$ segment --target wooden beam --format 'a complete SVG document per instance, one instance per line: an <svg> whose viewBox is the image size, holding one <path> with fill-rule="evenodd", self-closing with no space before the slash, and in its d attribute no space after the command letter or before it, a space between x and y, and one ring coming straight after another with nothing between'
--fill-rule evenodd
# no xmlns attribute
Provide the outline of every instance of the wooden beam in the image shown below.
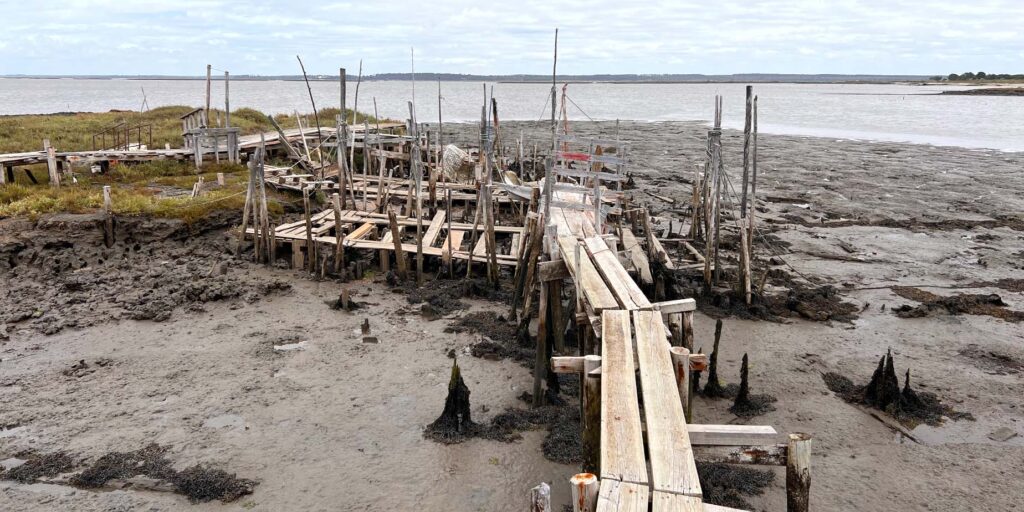
<svg viewBox="0 0 1024 512"><path fill-rule="evenodd" d="M691 312L696 310L696 304L695 300L691 298L679 299L654 303L652 305L654 309L660 312L664 315L687 312Z"/></svg>
<svg viewBox="0 0 1024 512"><path fill-rule="evenodd" d="M773 427L769 426L747 425L725 425L689 424L688 429L690 440L692 446L739 446L768 444L779 441L779 435Z"/></svg>
<svg viewBox="0 0 1024 512"><path fill-rule="evenodd" d="M632 339L629 313L620 309L602 312L601 436L601 478L645 485L648 481L636 382L634 370Z"/></svg>
<svg viewBox="0 0 1024 512"><path fill-rule="evenodd" d="M783 444L773 445L745 446L703 446L694 448L694 456L703 462L710 462L732 464L767 465L782 466L786 465L787 457L787 445Z"/></svg>
<svg viewBox="0 0 1024 512"><path fill-rule="evenodd" d="M653 490L698 497L702 495L683 410L677 389L675 376L667 343L664 334L666 330L659 313L652 311L636 311L632 313L636 337L636 346L647 430L648 447L651 467L651 482Z"/></svg>

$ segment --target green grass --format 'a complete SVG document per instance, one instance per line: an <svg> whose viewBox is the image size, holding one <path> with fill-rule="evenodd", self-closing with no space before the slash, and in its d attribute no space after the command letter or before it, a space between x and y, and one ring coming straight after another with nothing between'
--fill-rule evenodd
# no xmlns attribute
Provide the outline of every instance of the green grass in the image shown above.
<svg viewBox="0 0 1024 512"><path fill-rule="evenodd" d="M156 217L179 219L191 223L217 210L243 210L248 176L245 166L225 163L206 163L199 172L189 161L160 160L142 163L113 165L107 174L92 174L87 167L75 167L76 184L64 179L61 188L50 187L45 164L15 169L15 182L0 186L0 218L22 216L33 218L50 213L85 213L102 208L102 185L112 185L113 212L120 215L148 215ZM194 109L186 106L168 106L141 112L76 113L68 114L0 116L0 154L41 150L43 138L48 138L58 151L93 150L92 134L124 121L132 126L143 124L152 124L152 148L183 146L180 117ZM265 113L247 107L232 112L231 123L245 134L274 130ZM267 206L273 214L283 213L281 203L294 200L269 189L267 194L275 199ZM329 108L318 111L322 127L333 127L340 109ZM183 193L189 192L200 174L209 185L201 196L194 199ZM295 116L277 115L274 119L285 129L298 127ZM302 114L304 127L315 126L314 115ZM217 173L225 173L226 183L224 187L215 186ZM376 122L375 118L358 114L355 121L361 124L365 118L371 124ZM39 184L33 184L23 169L30 169ZM213 110L210 119L215 121L223 111ZM354 114L350 109L347 113L350 123Z"/></svg>

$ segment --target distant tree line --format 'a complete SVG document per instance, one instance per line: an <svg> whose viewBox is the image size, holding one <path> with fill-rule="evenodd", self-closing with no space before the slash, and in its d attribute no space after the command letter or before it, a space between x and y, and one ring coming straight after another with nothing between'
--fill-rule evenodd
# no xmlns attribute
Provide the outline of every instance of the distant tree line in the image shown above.
<svg viewBox="0 0 1024 512"><path fill-rule="evenodd" d="M972 80L1024 80L1024 74L990 74L983 71L977 72L968 72L961 74L952 73L945 77L937 76L931 78L934 80L943 80L943 79L951 81Z"/></svg>

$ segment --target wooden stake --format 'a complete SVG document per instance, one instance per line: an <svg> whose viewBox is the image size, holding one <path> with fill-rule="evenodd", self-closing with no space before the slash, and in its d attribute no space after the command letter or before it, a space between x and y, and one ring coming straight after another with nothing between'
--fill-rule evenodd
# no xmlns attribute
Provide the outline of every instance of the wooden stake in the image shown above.
<svg viewBox="0 0 1024 512"><path fill-rule="evenodd" d="M690 374L690 351L684 347L671 347L670 350L676 379L679 398L688 424L691 420L691 408L692 390Z"/></svg>
<svg viewBox="0 0 1024 512"><path fill-rule="evenodd" d="M542 482L541 484L531 489L531 505L530 512L554 512L551 506L550 487L547 483Z"/></svg>
<svg viewBox="0 0 1024 512"><path fill-rule="evenodd" d="M745 120L744 129L742 189L740 208L740 217L745 219L747 212L748 183L750 178L750 151L752 120L753 86L747 84L746 89Z"/></svg>
<svg viewBox="0 0 1024 512"><path fill-rule="evenodd" d="M585 472L596 473L600 467L601 398L601 385L600 376L590 374L601 366L602 357L595 355L585 355L583 363L584 367L581 375L582 391L581 395L583 432L582 436L583 456L583 462L582 467ZM584 329L589 330L589 325Z"/></svg>
<svg viewBox="0 0 1024 512"><path fill-rule="evenodd" d="M211 92L211 81L212 65L208 64L207 66L206 83L205 108L204 116L205 118L205 127L210 128Z"/></svg>
<svg viewBox="0 0 1024 512"><path fill-rule="evenodd" d="M407 277L405 254L402 248L401 239L401 235L398 226L397 220L394 211L389 210L388 212L393 242L395 250L396 265L400 279L406 279Z"/></svg>
<svg viewBox="0 0 1024 512"><path fill-rule="evenodd" d="M48 173L51 187L60 187L60 174L57 165L55 151L51 145L49 139L44 139L43 141L44 151L46 152Z"/></svg>
<svg viewBox="0 0 1024 512"><path fill-rule="evenodd" d="M112 209L111 186L104 186L103 189L104 211L104 245L109 248L113 246L115 241L114 226L114 219Z"/></svg>
<svg viewBox="0 0 1024 512"><path fill-rule="evenodd" d="M306 239L306 265L311 273L315 273L316 259L316 254L315 247L313 243L310 201L310 188L306 186L302 188Z"/></svg>
<svg viewBox="0 0 1024 512"><path fill-rule="evenodd" d="M812 439L810 435L801 433L789 434L787 450L786 473L787 512L807 512L809 508L809 490L811 482L810 465Z"/></svg>
<svg viewBox="0 0 1024 512"><path fill-rule="evenodd" d="M596 475L592 473L579 473L570 478L570 483L572 487L572 496L573 512L596 512L597 508L597 500L600 486L599 481Z"/></svg>
<svg viewBox="0 0 1024 512"><path fill-rule="evenodd" d="M540 297L538 317L538 326L535 363L534 372L533 395L533 406L536 407L543 405L544 399L542 392L542 382L546 376L548 367L547 350L548 298L549 293L548 282L541 280L540 287Z"/></svg>
<svg viewBox="0 0 1024 512"><path fill-rule="evenodd" d="M341 199L340 194L336 193L332 195L332 204L334 212L334 217L336 237L336 242L334 258L334 273L340 275L345 266L344 255L344 239L345 235L342 233L341 214Z"/></svg>

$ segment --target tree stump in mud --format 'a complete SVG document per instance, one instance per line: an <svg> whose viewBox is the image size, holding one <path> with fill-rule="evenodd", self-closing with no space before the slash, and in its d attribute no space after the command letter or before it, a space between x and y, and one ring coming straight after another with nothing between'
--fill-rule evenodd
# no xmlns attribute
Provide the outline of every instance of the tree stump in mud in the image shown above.
<svg viewBox="0 0 1024 512"><path fill-rule="evenodd" d="M897 376L895 374L893 357L890 349L881 359L873 375L871 380L865 388L864 393L864 402L877 407L883 410L889 405L899 401L900 397L900 390Z"/></svg>
<svg viewBox="0 0 1024 512"><path fill-rule="evenodd" d="M713 350L710 357L710 362L708 372L708 380L704 387L702 392L704 396L712 398L725 397L725 391L720 382L717 375L717 361L720 341L722 330L722 320L716 320L715 335Z"/></svg>
<svg viewBox="0 0 1024 512"><path fill-rule="evenodd" d="M471 419L470 403L469 398L470 392L463 379L457 361L453 361L448 391L443 411L439 418L427 426L427 432L433 437L444 442L458 442L475 426Z"/></svg>

